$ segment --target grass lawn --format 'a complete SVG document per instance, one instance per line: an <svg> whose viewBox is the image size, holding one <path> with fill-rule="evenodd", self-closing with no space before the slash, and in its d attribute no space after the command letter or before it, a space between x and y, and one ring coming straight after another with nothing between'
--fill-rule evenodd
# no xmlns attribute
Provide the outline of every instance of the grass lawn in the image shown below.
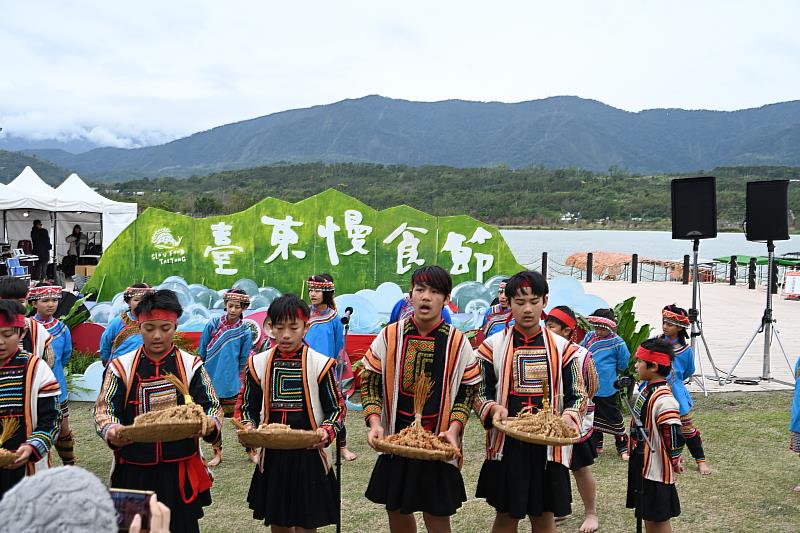
<svg viewBox="0 0 800 533"><path fill-rule="evenodd" d="M715 474L709 477L700 477L687 451L685 457L689 469L679 477L677 485L683 512L673 523L674 531L709 532L800 532L800 494L791 492L792 487L800 483L800 458L788 451L791 396L789 392L753 393L716 394L696 398L695 422L703 434L709 463ZM212 491L214 502L207 510L201 525L203 532L253 532L264 525L252 519L245 500L253 468L236 440L230 422L225 422L225 461L215 469L216 480ZM357 461L343 465L343 532L379 532L388 530L385 511L363 497L376 455L366 444L366 433L360 413L353 412L348 419L349 447L361 456ZM633 531L635 526L632 511L625 509L626 464L617 459L607 438L607 451L592 468L598 482L598 507L602 532ZM467 427L464 478L469 499L452 520L453 532L488 532L495 513L486 503L473 497L484 454L484 433L473 417ZM76 449L80 465L107 480L112 454L93 430L91 404L73 403L70 407L72 426L78 437ZM560 531L577 531L583 516L582 504L573 483L573 517L558 526ZM529 531L529 526L523 522L520 531ZM336 528L330 527L321 531L332 532Z"/></svg>

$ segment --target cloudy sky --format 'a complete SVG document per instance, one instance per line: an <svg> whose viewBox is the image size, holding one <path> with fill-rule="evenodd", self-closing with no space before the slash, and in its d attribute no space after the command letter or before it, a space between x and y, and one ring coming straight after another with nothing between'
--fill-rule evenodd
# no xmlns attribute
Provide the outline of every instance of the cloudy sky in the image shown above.
<svg viewBox="0 0 800 533"><path fill-rule="evenodd" d="M0 0L0 126L8 134L37 138L83 136L103 145L129 146L136 141L156 143L215 126L280 111L374 94L420 101L451 99L514 102L559 95L574 95L595 99L628 111L662 107L733 110L800 98L800 1L509 1L295 2L171 0L125 2Z"/></svg>

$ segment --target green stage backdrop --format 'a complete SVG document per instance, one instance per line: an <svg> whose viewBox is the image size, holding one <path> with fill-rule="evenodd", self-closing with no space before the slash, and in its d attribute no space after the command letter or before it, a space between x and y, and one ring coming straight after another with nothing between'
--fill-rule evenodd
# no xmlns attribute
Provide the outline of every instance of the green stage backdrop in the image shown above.
<svg viewBox="0 0 800 533"><path fill-rule="evenodd" d="M468 280L484 281L495 274L522 271L498 229L467 216L435 217L404 205L378 211L336 190L330 189L295 204L268 197L245 211L225 216L194 218L157 209L149 208L116 239L104 254L84 291L97 293L98 300L107 300L130 284L143 281L155 285L172 275L181 276L190 283L202 283L213 289L229 288L239 278L251 278L261 286L273 286L284 292L301 292L303 281L311 274L327 272L334 276L338 293L350 293L391 280L406 289L412 272L417 266L437 264L449 270L456 284Z"/></svg>

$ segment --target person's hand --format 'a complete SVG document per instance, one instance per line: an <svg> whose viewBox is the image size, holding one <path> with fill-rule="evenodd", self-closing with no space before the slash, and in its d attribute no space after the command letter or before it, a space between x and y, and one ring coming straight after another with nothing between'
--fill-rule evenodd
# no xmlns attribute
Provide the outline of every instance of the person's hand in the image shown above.
<svg viewBox="0 0 800 533"><path fill-rule="evenodd" d="M562 419L567 427L579 434L579 428L573 418L568 415L564 414L566 415L562 415Z"/></svg>
<svg viewBox="0 0 800 533"><path fill-rule="evenodd" d="M460 447L459 439L460 435L460 424L456 423L452 423L447 431L441 432L438 434L438 438L450 444L458 450Z"/></svg>
<svg viewBox="0 0 800 533"><path fill-rule="evenodd" d="M370 428L367 438L368 438L368 444L373 448L375 448L375 443L379 440L383 440L384 436L384 430L377 417L371 417Z"/></svg>
<svg viewBox="0 0 800 533"><path fill-rule="evenodd" d="M171 513L169 508L162 503L158 502L156 495L152 495L149 504L151 515L149 533L170 533L169 529ZM141 516L136 513L128 529L129 533L141 533Z"/></svg>
<svg viewBox="0 0 800 533"><path fill-rule="evenodd" d="M118 424L114 424L106 433L106 441L110 444L116 447L122 447L133 443L133 441L119 434L119 429L123 427L122 425Z"/></svg>
<svg viewBox="0 0 800 533"><path fill-rule="evenodd" d="M508 416L508 409L499 404L495 404L491 409L490 414L493 422L498 423L506 423Z"/></svg>
<svg viewBox="0 0 800 533"><path fill-rule="evenodd" d="M317 428L316 432L320 437L320 442L312 446L313 449L321 449L327 447L330 443L330 435L326 430L322 428Z"/></svg>
<svg viewBox="0 0 800 533"><path fill-rule="evenodd" d="M673 462L672 468L675 473L683 473L684 471L683 458L682 456L677 458L677 462L676 460L674 464Z"/></svg>
<svg viewBox="0 0 800 533"><path fill-rule="evenodd" d="M17 469L25 465L28 461L33 453L34 450L32 446L28 444L22 444L16 451L16 455L15 460L3 468L11 470Z"/></svg>

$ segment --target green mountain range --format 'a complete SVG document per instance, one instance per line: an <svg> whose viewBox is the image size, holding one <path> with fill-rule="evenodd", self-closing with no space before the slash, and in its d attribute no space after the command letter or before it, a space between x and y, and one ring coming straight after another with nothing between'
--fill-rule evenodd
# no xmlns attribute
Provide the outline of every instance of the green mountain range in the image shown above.
<svg viewBox="0 0 800 533"><path fill-rule="evenodd" d="M135 149L100 148L76 155L60 150L29 150L25 151L96 180L115 181L144 177L205 175L215 171L239 169L282 162L369 162L415 166L444 165L459 167L489 167L503 164L515 169L541 165L551 168L581 168L603 172L613 166L638 173L688 172L733 165L769 165L800 166L800 100L731 112L671 109L655 109L634 113L617 109L593 100L564 96L518 103L475 102L455 100L427 103L371 96L303 109L292 110L214 128L166 144Z"/></svg>
<svg viewBox="0 0 800 533"><path fill-rule="evenodd" d="M19 175L20 172L27 166L32 167L41 178L48 184L52 186L57 186L66 179L71 172L52 163L23 153L0 150L0 183L7 184Z"/></svg>

